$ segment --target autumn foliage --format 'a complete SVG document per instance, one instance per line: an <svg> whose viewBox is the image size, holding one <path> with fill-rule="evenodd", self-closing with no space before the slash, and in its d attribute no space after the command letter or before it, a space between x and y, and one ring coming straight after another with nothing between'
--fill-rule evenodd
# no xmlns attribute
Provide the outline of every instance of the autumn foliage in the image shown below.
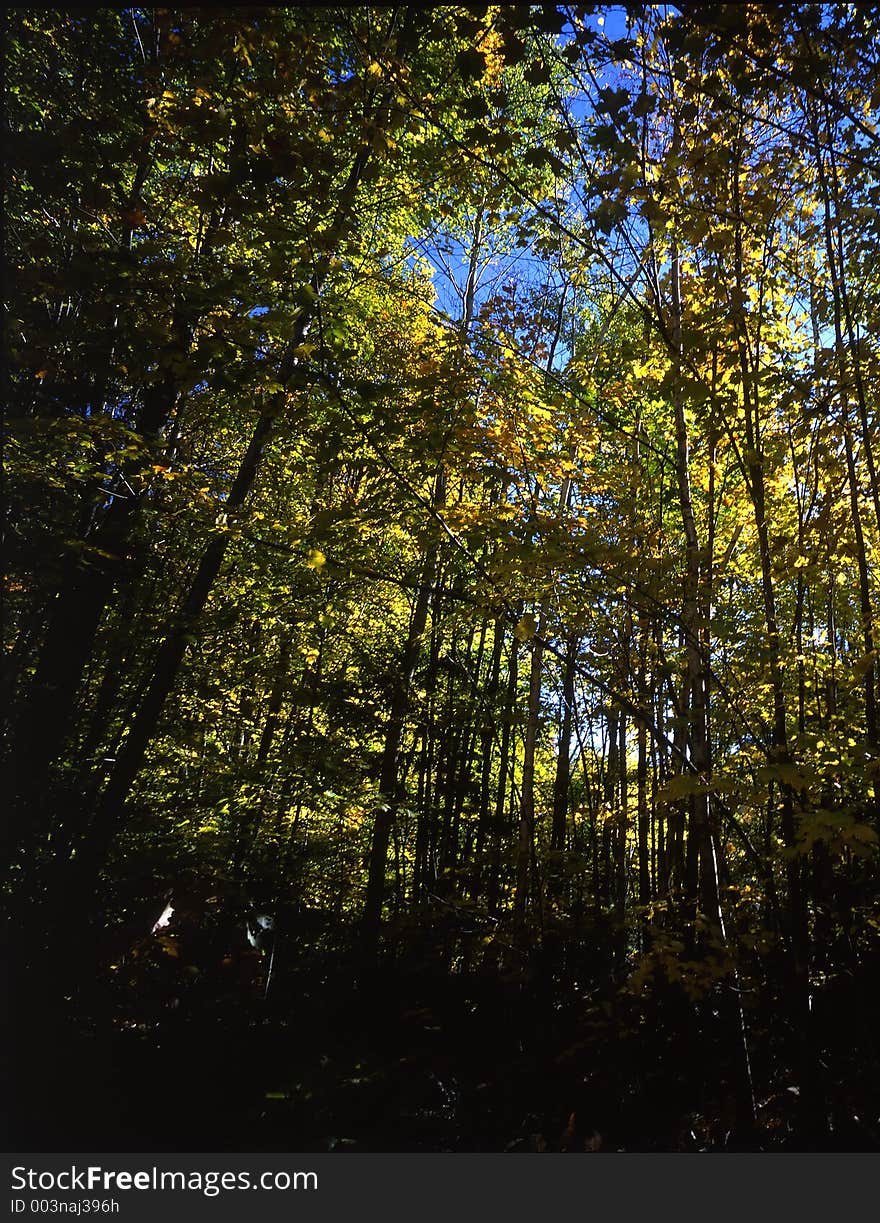
<svg viewBox="0 0 880 1223"><path fill-rule="evenodd" d="M149 1094L165 1047L166 1090L177 1092L185 1064L204 1065L203 1104L190 1098L172 1140L192 1150L191 1129L222 1106L225 1129L205 1145L499 1150L877 1148L878 1093L880 562L880 16L873 5L601 5L13 10L7 34L5 570L5 875L25 1038L36 1049L104 1041ZM219 1105L206 1066L234 1062L233 1047L253 1051ZM163 1120L147 1108L118 1140L146 1149ZM273 939L252 946L241 933L257 913L273 914ZM26 1137L68 1146L28 1104ZM178 919L153 930L167 896Z"/></svg>

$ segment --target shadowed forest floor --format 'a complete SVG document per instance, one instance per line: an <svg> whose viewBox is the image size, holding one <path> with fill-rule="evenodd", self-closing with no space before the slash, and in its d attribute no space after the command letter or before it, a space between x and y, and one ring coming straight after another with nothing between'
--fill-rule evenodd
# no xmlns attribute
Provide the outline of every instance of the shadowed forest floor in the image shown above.
<svg viewBox="0 0 880 1223"><path fill-rule="evenodd" d="M136 993L117 972L61 1009L34 1015L25 996L16 999L17 1034L13 1068L12 1150L400 1151L572 1151L879 1150L878 1069L870 1051L878 1001L868 993L847 997L843 981L817 1002L824 1123L811 1131L783 1063L785 1030L752 1014L750 1049L758 1109L755 1128L743 1122L736 1098L730 1039L719 994L692 1005L672 987L639 996L593 982L542 978L534 971L453 973L403 952L358 983L352 957L311 952L274 974L268 998L262 998L264 962L243 986L239 961L233 986L224 970L161 977L166 954L152 938L155 971Z"/></svg>

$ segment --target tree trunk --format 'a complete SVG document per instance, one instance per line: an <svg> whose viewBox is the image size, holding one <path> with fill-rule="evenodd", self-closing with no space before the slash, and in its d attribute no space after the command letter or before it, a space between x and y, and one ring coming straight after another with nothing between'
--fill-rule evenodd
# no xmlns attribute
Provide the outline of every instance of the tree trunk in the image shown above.
<svg viewBox="0 0 880 1223"><path fill-rule="evenodd" d="M432 545L425 556L406 643L401 658L381 757L379 781L379 803L374 821L368 863L368 875L362 919L362 935L365 952L370 956L375 951L378 940L384 895L388 843L400 799L398 785L399 751L409 709L411 680L420 654L437 576L438 547ZM445 498L445 480L441 473L436 481L434 505L442 505Z"/></svg>

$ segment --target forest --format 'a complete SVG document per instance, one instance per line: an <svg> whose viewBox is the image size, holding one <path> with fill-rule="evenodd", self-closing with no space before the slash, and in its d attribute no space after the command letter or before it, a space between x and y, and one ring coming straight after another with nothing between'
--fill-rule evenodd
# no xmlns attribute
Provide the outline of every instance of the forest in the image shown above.
<svg viewBox="0 0 880 1223"><path fill-rule="evenodd" d="M13 8L4 21L4 342L3 883L12 1037L3 1047L11 1103L9 1150L673 1152L880 1150L880 655L880 4L682 4Z"/></svg>

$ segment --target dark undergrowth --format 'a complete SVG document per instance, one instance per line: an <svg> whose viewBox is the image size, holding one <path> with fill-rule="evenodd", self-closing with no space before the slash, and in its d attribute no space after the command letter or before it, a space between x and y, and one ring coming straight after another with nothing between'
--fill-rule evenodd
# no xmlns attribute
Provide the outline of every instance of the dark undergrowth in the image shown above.
<svg viewBox="0 0 880 1223"><path fill-rule="evenodd" d="M270 951L254 951L217 930L202 935L200 958L181 927L141 938L102 965L94 980L59 999L33 962L14 981L15 1036L7 1045L11 1090L9 1149L52 1151L475 1151L543 1152L795 1150L880 1150L880 1080L873 1029L880 1030L880 1000L865 979L833 979L814 995L814 1045L820 1106L808 1115L786 1053L791 1048L782 1002L765 983L742 994L756 1114L751 1118L732 985L721 980L699 998L689 998L677 984L657 979L637 991L582 938L577 954L491 953L460 943L451 955L449 932L427 922L421 933L402 929L388 939L380 964L367 973L344 930L306 946L280 931L267 993Z"/></svg>

